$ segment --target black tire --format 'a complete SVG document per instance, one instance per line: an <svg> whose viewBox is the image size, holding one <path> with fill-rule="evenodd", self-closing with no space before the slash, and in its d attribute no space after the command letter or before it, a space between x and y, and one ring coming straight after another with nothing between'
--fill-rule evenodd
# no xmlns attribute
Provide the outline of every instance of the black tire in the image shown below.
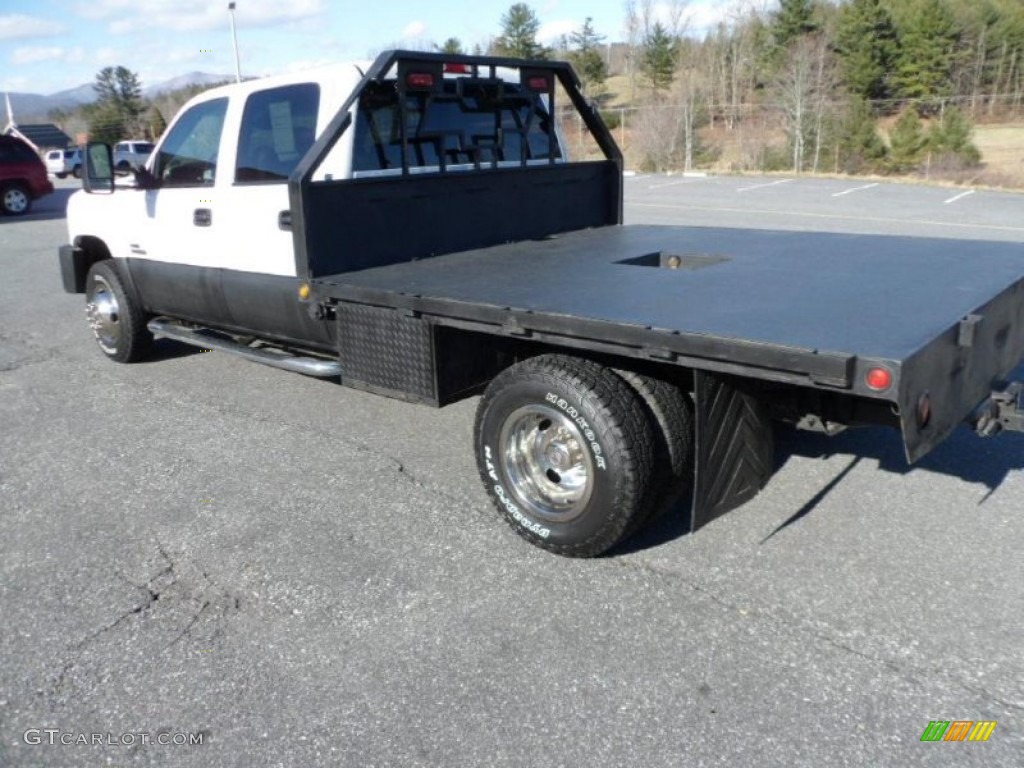
<svg viewBox="0 0 1024 768"><path fill-rule="evenodd" d="M73 178L80 179L82 176L82 170L81 165L75 165L72 171Z"/></svg>
<svg viewBox="0 0 1024 768"><path fill-rule="evenodd" d="M680 387L670 382L626 370L616 370L617 374L628 383L640 399L653 428L655 451L651 502L647 505L648 517L636 520L636 530L646 523L656 521L676 505L686 491L690 489L693 480L694 424L692 398Z"/></svg>
<svg viewBox="0 0 1024 768"><path fill-rule="evenodd" d="M21 183L14 182L0 186L0 209L7 215L18 216L27 214L32 208L32 198L27 188Z"/></svg>
<svg viewBox="0 0 1024 768"><path fill-rule="evenodd" d="M66 178L68 174L66 172L64 173L59 173L55 174L58 179L62 179Z"/></svg>
<svg viewBox="0 0 1024 768"><path fill-rule="evenodd" d="M153 337L146 325L146 317L139 306L125 289L114 263L108 259L92 265L86 279L86 314L101 351L109 358L117 362L130 363L144 358L151 348Z"/></svg>
<svg viewBox="0 0 1024 768"><path fill-rule="evenodd" d="M477 410L474 438L478 467L487 492L500 513L519 535L537 547L565 556L592 557L607 551L622 539L648 502L654 451L651 426L636 395L625 381L608 369L590 361L550 353L524 361L504 370L487 388Z"/></svg>

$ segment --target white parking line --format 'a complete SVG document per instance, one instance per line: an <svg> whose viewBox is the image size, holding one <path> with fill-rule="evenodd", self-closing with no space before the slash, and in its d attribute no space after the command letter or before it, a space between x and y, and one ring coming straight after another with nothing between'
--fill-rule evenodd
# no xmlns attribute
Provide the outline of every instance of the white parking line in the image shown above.
<svg viewBox="0 0 1024 768"><path fill-rule="evenodd" d="M976 190L969 190L944 201L944 204L951 204L956 202L959 200L971 195L975 194Z"/></svg>
<svg viewBox="0 0 1024 768"><path fill-rule="evenodd" d="M870 189L879 186L878 182L866 185L857 187L849 189L833 194L832 197L839 197L843 196L859 191Z"/></svg>
<svg viewBox="0 0 1024 768"><path fill-rule="evenodd" d="M688 178L680 180L664 183L649 185L647 189L659 189L679 185L694 183L706 180L702 178Z"/></svg>
<svg viewBox="0 0 1024 768"><path fill-rule="evenodd" d="M792 182L795 179L783 179L783 180L741 188L737 189L737 193L745 192L763 188L771 187Z"/></svg>

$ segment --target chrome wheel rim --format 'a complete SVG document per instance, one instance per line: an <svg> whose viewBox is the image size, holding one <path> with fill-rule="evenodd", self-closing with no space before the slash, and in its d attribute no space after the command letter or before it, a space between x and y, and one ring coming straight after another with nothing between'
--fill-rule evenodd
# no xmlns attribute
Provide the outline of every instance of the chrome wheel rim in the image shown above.
<svg viewBox="0 0 1024 768"><path fill-rule="evenodd" d="M119 306L116 296L105 278L94 274L89 299L86 305L86 312L89 324L101 348L106 352L112 354L116 353L121 331Z"/></svg>
<svg viewBox="0 0 1024 768"><path fill-rule="evenodd" d="M23 190L17 188L13 188L7 190L4 194L4 206L9 212L16 213L20 213L26 210L28 205L28 198Z"/></svg>
<svg viewBox="0 0 1024 768"><path fill-rule="evenodd" d="M512 493L521 506L534 515L547 521L563 523L573 520L582 513L591 495L594 475L593 461L577 425L561 412L542 404L534 404L517 409L505 420L499 440L504 472L510 483Z"/></svg>

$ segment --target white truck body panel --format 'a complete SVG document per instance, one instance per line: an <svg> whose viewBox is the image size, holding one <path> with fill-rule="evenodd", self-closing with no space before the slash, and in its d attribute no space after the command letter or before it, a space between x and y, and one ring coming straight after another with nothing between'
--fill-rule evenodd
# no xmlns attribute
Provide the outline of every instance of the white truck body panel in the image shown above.
<svg viewBox="0 0 1024 768"><path fill-rule="evenodd" d="M114 195L75 193L69 198L67 217L71 243L88 236L105 242L113 258L151 259L174 264L220 268L283 276L296 276L291 232L278 227L279 213L289 210L288 181L238 182L235 177L239 137L245 105L251 95L283 86L307 83L316 84L320 90L315 132L318 137L362 78L357 64L345 64L214 88L193 98L178 112L145 164L147 171L155 172L163 146L182 117L194 106L229 97L216 157L217 173L213 184L139 189L132 184L119 184ZM351 172L351 131L317 170L317 178L347 178ZM198 210L209 210L210 226L197 226L193 221Z"/></svg>

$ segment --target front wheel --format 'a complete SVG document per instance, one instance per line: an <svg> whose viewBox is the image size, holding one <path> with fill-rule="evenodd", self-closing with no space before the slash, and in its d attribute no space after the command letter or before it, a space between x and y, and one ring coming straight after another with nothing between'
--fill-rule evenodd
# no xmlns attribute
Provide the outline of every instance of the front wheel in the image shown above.
<svg viewBox="0 0 1024 768"><path fill-rule="evenodd" d="M610 549L628 533L634 520L646 513L654 452L651 426L632 388L610 370L587 360L552 354L525 360L504 371L490 383L478 407L474 434L478 467L491 500L514 530L532 544L558 554L577 557L593 557Z"/></svg>
<svg viewBox="0 0 1024 768"><path fill-rule="evenodd" d="M147 327L142 309L127 293L113 262L105 260L96 263L91 267L86 279L86 312L89 324L102 352L113 361L128 363L142 359L148 351L153 338Z"/></svg>
<svg viewBox="0 0 1024 768"><path fill-rule="evenodd" d="M75 165L72 171L73 178L80 179L82 176L82 170L81 165Z"/></svg>
<svg viewBox="0 0 1024 768"><path fill-rule="evenodd" d="M0 189L0 206L5 214L12 215L23 215L29 212L31 208L31 199L26 189L20 184L9 184Z"/></svg>

